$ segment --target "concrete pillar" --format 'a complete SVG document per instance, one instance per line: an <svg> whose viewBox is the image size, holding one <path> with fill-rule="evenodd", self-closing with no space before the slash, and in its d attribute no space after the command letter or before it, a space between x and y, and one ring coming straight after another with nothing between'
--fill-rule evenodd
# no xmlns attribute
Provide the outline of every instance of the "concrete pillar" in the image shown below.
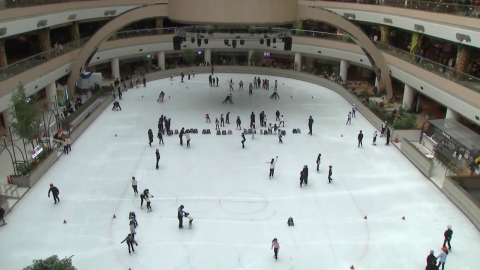
<svg viewBox="0 0 480 270"><path fill-rule="evenodd" d="M163 52L158 52L157 58L158 60L158 66L161 70L165 70L165 53Z"/></svg>
<svg viewBox="0 0 480 270"><path fill-rule="evenodd" d="M156 21L157 34L161 34L165 33L163 31L164 25L164 21L163 17L158 17L157 16Z"/></svg>
<svg viewBox="0 0 480 270"><path fill-rule="evenodd" d="M41 52L50 51L52 48L50 38L50 29L48 28L45 28L38 30L38 42L39 48Z"/></svg>
<svg viewBox="0 0 480 270"><path fill-rule="evenodd" d="M56 88L57 90L56 83L57 82L53 82L49 84L45 87L46 92L47 102L54 102L55 100L55 96L57 95Z"/></svg>
<svg viewBox="0 0 480 270"><path fill-rule="evenodd" d="M408 110L412 109L413 101L414 101L415 89L410 86L406 84L405 83L404 92L402 106L404 109Z"/></svg>
<svg viewBox="0 0 480 270"><path fill-rule="evenodd" d="M7 56L6 57L5 43L5 39L0 39L0 68L5 67L8 65ZM0 71L0 76L2 76L3 75Z"/></svg>
<svg viewBox="0 0 480 270"><path fill-rule="evenodd" d="M376 76L375 81L375 88L376 86L378 90L379 87L379 83L378 76Z"/></svg>
<svg viewBox="0 0 480 270"><path fill-rule="evenodd" d="M78 21L74 21L76 22L73 22L70 28L71 35L72 41L77 41L81 39L79 29L79 25Z"/></svg>
<svg viewBox="0 0 480 270"><path fill-rule="evenodd" d="M471 51L469 47L461 44L457 44L457 52L455 68L457 70L464 73L468 73L467 72L470 56Z"/></svg>
<svg viewBox="0 0 480 270"><path fill-rule="evenodd" d="M459 113L449 108L447 108L445 119L454 119L458 121L461 119L459 118L461 118Z"/></svg>
<svg viewBox="0 0 480 270"><path fill-rule="evenodd" d="M204 56L204 60L208 63L206 64L212 65L211 60L211 50L209 49L205 49Z"/></svg>
<svg viewBox="0 0 480 270"><path fill-rule="evenodd" d="M350 64L345 60L341 60L340 65L340 69L339 74L340 72L339 76L340 75L343 81L347 81L348 65Z"/></svg>
<svg viewBox="0 0 480 270"><path fill-rule="evenodd" d="M380 40L382 44L383 43L389 45L390 43L391 38L390 34L390 30L389 26L382 25L381 27L380 25L381 32L381 36Z"/></svg>
<svg viewBox="0 0 480 270"><path fill-rule="evenodd" d="M299 53L295 53L295 57L294 60L295 66L297 71L301 71L302 63L302 55Z"/></svg>
<svg viewBox="0 0 480 270"><path fill-rule="evenodd" d="M120 78L119 61L119 59L118 58L114 58L112 59L111 60L112 75L116 80L116 78Z"/></svg>
<svg viewBox="0 0 480 270"><path fill-rule="evenodd" d="M255 64L252 64L250 60L252 55L253 55L254 51L255 50L249 50L248 55L248 64L249 66L253 66Z"/></svg>

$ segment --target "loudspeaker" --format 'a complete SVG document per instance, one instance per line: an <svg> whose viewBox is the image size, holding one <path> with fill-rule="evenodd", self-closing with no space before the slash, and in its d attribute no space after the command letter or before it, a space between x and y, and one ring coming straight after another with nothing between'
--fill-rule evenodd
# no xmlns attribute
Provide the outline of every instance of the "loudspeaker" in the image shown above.
<svg viewBox="0 0 480 270"><path fill-rule="evenodd" d="M270 47L271 40L270 39L266 39L267 48L268 47Z"/></svg>
<svg viewBox="0 0 480 270"><path fill-rule="evenodd" d="M204 39L204 43L207 44L208 44L208 39Z"/></svg>
<svg viewBox="0 0 480 270"><path fill-rule="evenodd" d="M195 38L191 38L191 43L194 43L195 42Z"/></svg>
<svg viewBox="0 0 480 270"><path fill-rule="evenodd" d="M197 44L199 48L201 46L201 42L202 40L201 39L197 39Z"/></svg>
<svg viewBox="0 0 480 270"><path fill-rule="evenodd" d="M174 50L181 50L181 48L182 38L180 37L175 36L174 38L173 36L173 42Z"/></svg>
<svg viewBox="0 0 480 270"><path fill-rule="evenodd" d="M244 45L244 40L242 40L244 39L240 40L240 45Z"/></svg>
<svg viewBox="0 0 480 270"><path fill-rule="evenodd" d="M292 38L290 37L286 37L288 38L283 38L284 46L284 50L287 51L291 51L292 43Z"/></svg>
<svg viewBox="0 0 480 270"><path fill-rule="evenodd" d="M264 43L264 39L260 39L260 44L263 45Z"/></svg>
<svg viewBox="0 0 480 270"><path fill-rule="evenodd" d="M237 41L236 40L232 40L232 46L235 50L237 43Z"/></svg>

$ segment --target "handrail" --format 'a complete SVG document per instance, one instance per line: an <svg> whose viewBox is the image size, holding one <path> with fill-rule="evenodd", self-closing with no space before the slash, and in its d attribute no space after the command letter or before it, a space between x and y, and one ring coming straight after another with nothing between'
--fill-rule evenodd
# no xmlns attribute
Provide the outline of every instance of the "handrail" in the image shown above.
<svg viewBox="0 0 480 270"><path fill-rule="evenodd" d="M28 7L42 5L56 4L63 3L75 2L88 1L98 1L96 0L0 0L0 10L5 9L13 8Z"/></svg>
<svg viewBox="0 0 480 270"><path fill-rule="evenodd" d="M408 9L447 14L459 16L467 17L480 18L480 6L470 5L463 5L455 3L450 0L443 2L438 2L441 0L431 1L412 1L390 0L306 0L310 1L341 2L363 4L385 6Z"/></svg>
<svg viewBox="0 0 480 270"><path fill-rule="evenodd" d="M461 85L474 91L480 93L480 79L465 73L458 71L453 68L434 62L430 60L402 50L386 44L378 43L376 45L379 50L414 65ZM61 49L54 49L28 58L0 69L0 82L46 62L59 55L67 53L80 48L90 39L85 38L78 41L68 43L61 46ZM154 29L132 30L119 32L115 35L111 36L109 40L114 40L134 37L167 34L173 34L175 28L156 28ZM351 43L356 43L349 36L323 32L304 30L291 29L292 36L300 36L325 39L334 40L338 42Z"/></svg>

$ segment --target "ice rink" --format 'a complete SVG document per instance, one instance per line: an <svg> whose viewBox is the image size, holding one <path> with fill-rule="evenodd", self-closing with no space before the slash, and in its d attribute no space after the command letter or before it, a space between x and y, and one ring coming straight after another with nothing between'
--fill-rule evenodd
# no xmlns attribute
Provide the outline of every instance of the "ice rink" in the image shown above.
<svg viewBox="0 0 480 270"><path fill-rule="evenodd" d="M0 228L0 269L17 270L28 265L34 259L46 258L54 254L64 257L73 255L74 266L86 270L226 269L320 269L349 270L351 265L360 270L412 270L425 268L425 259L432 248L439 255L446 226L450 224L454 232L452 242L453 252L448 255L445 270L479 269L480 234L468 219L392 145L384 146L385 139L379 137L377 146L370 145L374 128L359 112L350 125L345 125L351 105L335 92L310 83L270 76L271 87L278 79L280 100L268 99L273 90L255 89L252 97L248 95L248 85L255 75L217 74L221 87L208 87L208 75L198 75L182 84L177 76L172 83L167 79L147 83L147 88L134 89L124 93L120 111L105 110L72 147L73 153L63 156L26 195L6 218L8 225ZM165 137L165 146L148 145L147 131L150 127L156 135L158 118L163 114L172 119L172 128L215 129L214 118L231 111L230 123L224 128L233 130L233 135L222 136L197 134L192 136L190 149L180 146L178 136ZM248 126L251 112L255 112L259 132L259 114L263 109L272 124L277 109L285 116L287 134L279 145L277 136L247 136L246 147L242 150L240 132L235 130L235 118L240 115L244 127ZM135 210L139 224L137 229L135 254L129 255L126 243L120 244L129 232L128 214ZM132 194L131 176L136 176L140 192L147 188L155 197L152 201L152 213L140 208L140 200ZM178 228L177 207L183 204L194 219L192 230ZM51 182L60 189L61 203L56 205L46 196ZM309 166L309 185L299 188L299 174L304 164ZM232 78L235 83L233 104L220 104L229 93L227 80ZM278 237L280 249L278 262L272 258L271 240ZM269 181L269 159L278 156L274 178ZM313 136L308 135L307 120L310 114L314 117ZM363 148L357 148L357 134L361 129L365 135ZM160 170L155 169L155 148L161 149ZM320 173L315 173L315 161L320 152L322 156ZM333 165L333 183L327 184L328 165ZM165 91L166 99L162 104L156 101L161 90ZM287 227L287 219L291 216L295 220L295 227ZM238 91L239 80L244 80L244 91ZM210 113L212 123L205 123L205 113ZM303 134L292 134L292 128L300 128Z"/></svg>

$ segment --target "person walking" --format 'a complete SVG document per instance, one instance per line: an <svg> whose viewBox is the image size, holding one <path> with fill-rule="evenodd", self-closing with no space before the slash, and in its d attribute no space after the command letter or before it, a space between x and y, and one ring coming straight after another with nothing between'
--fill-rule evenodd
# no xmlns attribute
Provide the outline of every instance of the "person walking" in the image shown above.
<svg viewBox="0 0 480 270"><path fill-rule="evenodd" d="M185 214L183 210L185 206L181 205L180 206L178 209L177 218L178 216L179 224L179 228L182 229L183 227L183 218Z"/></svg>
<svg viewBox="0 0 480 270"><path fill-rule="evenodd" d="M54 200L54 204L57 204L55 203L60 202L59 195L59 189L52 184L50 184L50 187L48 193L48 197L50 197L50 194L51 192Z"/></svg>
<svg viewBox="0 0 480 270"><path fill-rule="evenodd" d="M138 245L139 244L135 241L134 236L131 235L133 234L128 234L126 238L121 242L121 244L125 242L127 243L128 247L129 254L131 254L131 252L135 252L133 245L134 243L137 247Z"/></svg>
<svg viewBox="0 0 480 270"><path fill-rule="evenodd" d="M137 181L134 176L133 178L132 176L132 188L134 192L134 196L138 196Z"/></svg>
<svg viewBox="0 0 480 270"><path fill-rule="evenodd" d="M357 137L358 139L358 147L363 147L362 141L363 139L363 134L361 130L360 131Z"/></svg>
<svg viewBox="0 0 480 270"><path fill-rule="evenodd" d="M311 135L313 135L312 130L313 125L314 121L312 117L313 116L309 116L308 122L309 132L308 134Z"/></svg>
<svg viewBox="0 0 480 270"><path fill-rule="evenodd" d="M160 156L159 149L156 149L156 154L155 152L156 156L156 168L158 171L159 167L159 163L158 165L160 158Z"/></svg>
<svg viewBox="0 0 480 270"><path fill-rule="evenodd" d="M316 162L317 166L317 172L319 172L319 168L321 161L321 154L318 154Z"/></svg>
<svg viewBox="0 0 480 270"><path fill-rule="evenodd" d="M446 247L446 244L448 244L448 248L451 252L451 246L450 242L452 238L453 234L452 226L448 224L447 229L444 233L444 241L442 247Z"/></svg>
<svg viewBox="0 0 480 270"><path fill-rule="evenodd" d="M278 160L278 156L276 156L276 159L274 159L272 158L270 162L265 162L270 164L269 179L273 178L274 175L275 165Z"/></svg>
<svg viewBox="0 0 480 270"><path fill-rule="evenodd" d="M274 238L272 242L271 250L272 248L274 252L274 255L273 257L276 261L278 258L278 254L280 247L280 245L277 239L278 238Z"/></svg>

